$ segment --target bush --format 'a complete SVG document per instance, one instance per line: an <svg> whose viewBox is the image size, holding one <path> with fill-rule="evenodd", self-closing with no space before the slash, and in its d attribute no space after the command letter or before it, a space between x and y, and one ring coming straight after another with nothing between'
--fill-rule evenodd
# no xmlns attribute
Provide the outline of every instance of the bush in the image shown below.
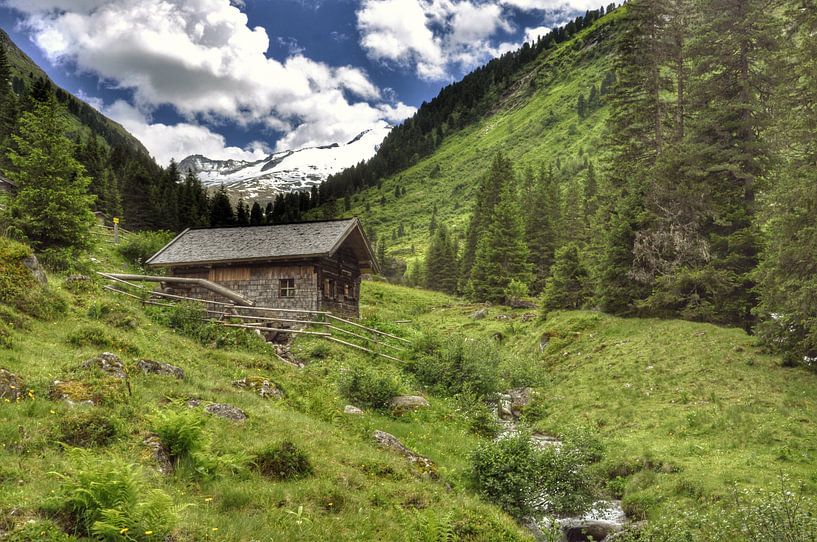
<svg viewBox="0 0 817 542"><path fill-rule="evenodd" d="M545 502L543 511L559 516L580 514L589 509L596 496L595 478L589 470L586 459L591 454L566 441L561 447L551 446L540 448L532 443L529 434L519 434L481 445L473 454L471 464L472 479L479 493L517 518L525 517L534 511L534 501Z"/></svg>
<svg viewBox="0 0 817 542"><path fill-rule="evenodd" d="M98 320L120 329L130 330L137 328L138 322L133 313L121 303L104 300L94 302L89 308L87 312L88 317L94 320Z"/></svg>
<svg viewBox="0 0 817 542"><path fill-rule="evenodd" d="M60 492L51 502L55 512L68 519L73 527L74 534L111 542L162 540L169 535L177 519L177 513L169 496L160 490L149 488L139 467L112 457L97 458L84 451L75 449L69 451L74 467L72 472L66 475L59 475L62 480Z"/></svg>
<svg viewBox="0 0 817 542"><path fill-rule="evenodd" d="M5 535L4 542L74 542L76 539L63 532L52 520L42 520L38 519L27 522L24 525Z"/></svg>
<svg viewBox="0 0 817 542"><path fill-rule="evenodd" d="M32 252L30 248L22 244L4 237L0 236L0 302L8 305L27 315L43 319L51 319L64 313L67 309L68 304L63 296L49 290L37 281L23 262Z"/></svg>
<svg viewBox="0 0 817 542"><path fill-rule="evenodd" d="M379 409L386 408L394 396L399 395L401 388L399 377L392 371L360 365L355 365L342 373L339 382L340 393L357 406L364 406Z"/></svg>
<svg viewBox="0 0 817 542"><path fill-rule="evenodd" d="M483 403L477 402L468 408L467 414L468 420L469 430L473 433L480 436L488 438L494 438L500 432L500 425L491 409Z"/></svg>
<svg viewBox="0 0 817 542"><path fill-rule="evenodd" d="M102 348L109 348L114 346L116 341L111 335L106 328L98 325L85 325L68 334L66 341L70 344L77 347L90 346L94 346Z"/></svg>
<svg viewBox="0 0 817 542"><path fill-rule="evenodd" d="M121 256L130 262L141 267L144 262L165 246L173 238L173 234L168 231L143 231L125 235L117 248Z"/></svg>
<svg viewBox="0 0 817 542"><path fill-rule="evenodd" d="M460 336L452 336L445 340L437 343L427 339L419 346L417 359L408 368L414 371L422 383L433 388L438 393L452 395L467 393L481 398L497 391L499 384L497 368L501 362L500 351L492 341L464 339Z"/></svg>
<svg viewBox="0 0 817 542"><path fill-rule="evenodd" d="M260 353L268 353L269 347L264 339L252 331L234 328L226 328L214 322L204 321L205 314L202 304L191 301L185 301L164 309L149 311L155 320L174 329L206 346L218 348L233 347L241 348Z"/></svg>
<svg viewBox="0 0 817 542"><path fill-rule="evenodd" d="M533 513L533 500L539 491L538 480L541 475L540 469L541 465L539 453L534 447L528 435L520 432L520 434L493 442L484 443L475 450L471 458L471 476L476 489L483 497L497 505L515 518L520 519Z"/></svg>
<svg viewBox="0 0 817 542"><path fill-rule="evenodd" d="M313 474L313 468L306 453L291 441L285 441L277 445L267 447L255 454L253 461L254 468L264 476L279 480L287 480L307 476Z"/></svg>
<svg viewBox="0 0 817 542"><path fill-rule="evenodd" d="M58 441L71 446L84 448L102 446L106 446L116 439L122 432L122 425L119 420L101 409L94 408L89 410L72 411L62 416L59 423L58 432L56 436Z"/></svg>

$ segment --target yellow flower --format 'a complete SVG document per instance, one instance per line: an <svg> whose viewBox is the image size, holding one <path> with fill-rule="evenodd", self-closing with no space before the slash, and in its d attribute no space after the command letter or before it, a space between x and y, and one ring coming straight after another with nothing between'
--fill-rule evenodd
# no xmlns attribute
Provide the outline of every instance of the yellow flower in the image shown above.
<svg viewBox="0 0 817 542"><path fill-rule="evenodd" d="M129 528L125 527L119 531L121 535L122 534L126 534L129 530Z"/></svg>
<svg viewBox="0 0 817 542"><path fill-rule="evenodd" d="M212 531L214 531L214 532L219 530L219 528L218 527L214 527L213 526Z"/></svg>
<svg viewBox="0 0 817 542"><path fill-rule="evenodd" d="M51 415L52 414L56 414L56 411L54 410L50 410Z"/></svg>
<svg viewBox="0 0 817 542"><path fill-rule="evenodd" d="M213 501L213 497L207 497L203 500L206 502L210 502Z"/></svg>
<svg viewBox="0 0 817 542"><path fill-rule="evenodd" d="M153 531L152 530L148 530L143 533L148 536L149 536L153 534Z"/></svg>

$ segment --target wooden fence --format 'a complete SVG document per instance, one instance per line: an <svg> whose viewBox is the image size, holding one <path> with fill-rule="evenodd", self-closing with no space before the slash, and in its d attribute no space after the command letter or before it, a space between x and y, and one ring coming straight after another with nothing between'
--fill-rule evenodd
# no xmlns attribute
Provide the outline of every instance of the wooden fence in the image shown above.
<svg viewBox="0 0 817 542"><path fill-rule="evenodd" d="M398 362L404 362L397 356L407 351L411 344L410 340L335 315L330 312L258 306L250 306L228 302L208 300L149 289L138 282L145 281L155 282L163 277L131 275L122 275L98 272L103 278L113 283L103 286L108 291L139 300L143 305L173 307L176 302L187 301L201 304L203 309L203 319L226 327L252 330L267 336L267 340L282 335L306 335L319 337L329 342Z"/></svg>

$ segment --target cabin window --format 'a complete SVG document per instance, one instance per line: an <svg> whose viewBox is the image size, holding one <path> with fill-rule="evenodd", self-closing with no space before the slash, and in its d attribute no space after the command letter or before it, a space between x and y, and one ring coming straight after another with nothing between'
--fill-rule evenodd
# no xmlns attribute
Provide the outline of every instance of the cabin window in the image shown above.
<svg viewBox="0 0 817 542"><path fill-rule="evenodd" d="M344 298L348 301L351 297L350 285L346 282L344 285Z"/></svg>
<svg viewBox="0 0 817 542"><path fill-rule="evenodd" d="M285 298L295 298L295 279L291 278L285 279L279 279L280 297Z"/></svg>

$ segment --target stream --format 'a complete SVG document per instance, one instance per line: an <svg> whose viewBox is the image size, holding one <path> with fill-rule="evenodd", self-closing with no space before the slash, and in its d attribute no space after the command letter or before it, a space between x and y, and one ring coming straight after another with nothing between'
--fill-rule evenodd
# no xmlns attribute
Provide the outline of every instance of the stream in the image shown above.
<svg viewBox="0 0 817 542"><path fill-rule="evenodd" d="M548 540L545 533L549 531L555 520L562 533L561 542L576 542L612 540L614 534L620 532L628 522L619 500L601 500L594 502L590 510L580 516L552 518L546 511L546 499L543 494L538 500L538 513L526 521L525 525L534 535L538 541ZM495 411L495 415L500 424L501 428L495 440L510 438L519 434L519 415L529 399L529 389L519 388L500 394ZM540 433L532 433L530 439L537 448L559 447L563 444L558 438Z"/></svg>

